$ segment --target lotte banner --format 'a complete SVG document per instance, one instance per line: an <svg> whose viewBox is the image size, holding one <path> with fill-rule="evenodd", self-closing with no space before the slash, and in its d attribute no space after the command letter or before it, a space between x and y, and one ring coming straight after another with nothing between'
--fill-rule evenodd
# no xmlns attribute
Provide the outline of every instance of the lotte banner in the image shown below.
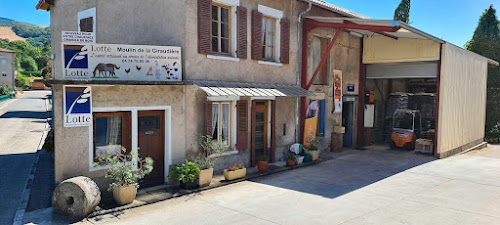
<svg viewBox="0 0 500 225"><path fill-rule="evenodd" d="M342 71L338 70L334 70L333 72L334 84L333 86L334 90L334 113L342 113Z"/></svg>

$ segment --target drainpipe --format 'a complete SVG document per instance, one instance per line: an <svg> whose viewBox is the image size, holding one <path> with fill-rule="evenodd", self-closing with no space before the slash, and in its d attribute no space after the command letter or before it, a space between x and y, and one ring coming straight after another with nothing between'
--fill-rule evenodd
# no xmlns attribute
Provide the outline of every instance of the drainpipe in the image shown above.
<svg viewBox="0 0 500 225"><path fill-rule="evenodd" d="M297 39L298 43L297 62L297 70L296 81L296 85L300 86L301 80L301 64L302 38L301 40L302 34L302 17L306 14L311 11L312 7L312 2L309 0L308 3L308 7L306 10L299 14L298 21L298 34ZM295 141L296 143L300 143L300 107L299 101L300 103L300 97L296 97L296 111L295 109L296 117L296 128Z"/></svg>

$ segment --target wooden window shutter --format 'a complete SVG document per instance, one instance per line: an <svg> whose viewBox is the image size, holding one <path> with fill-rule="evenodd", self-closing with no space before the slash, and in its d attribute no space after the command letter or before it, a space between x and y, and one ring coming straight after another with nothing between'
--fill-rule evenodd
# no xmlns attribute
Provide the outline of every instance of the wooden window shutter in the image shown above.
<svg viewBox="0 0 500 225"><path fill-rule="evenodd" d="M241 59L246 59L247 57L247 9L243 7L238 6L237 9L237 57Z"/></svg>
<svg viewBox="0 0 500 225"><path fill-rule="evenodd" d="M248 101L246 100L240 100L238 101L237 102L237 139L236 148L239 150L247 150L248 148L249 139L248 122Z"/></svg>
<svg viewBox="0 0 500 225"><path fill-rule="evenodd" d="M262 34L262 22L263 14L258 12L258 11L253 10L255 11L252 11L252 25L251 23L252 29L252 39L251 44L252 42L251 51L251 56L253 60L258 60L262 59L262 49L263 45Z"/></svg>
<svg viewBox="0 0 500 225"><path fill-rule="evenodd" d="M270 160L274 163L275 162L276 138L275 133L276 129L276 100L272 101L271 102L271 154Z"/></svg>
<svg viewBox="0 0 500 225"><path fill-rule="evenodd" d="M211 32L212 18L212 0L198 0L198 52L201 54L211 54L212 50Z"/></svg>
<svg viewBox="0 0 500 225"><path fill-rule="evenodd" d="M213 132L212 131L212 102L208 101L206 102L205 111L205 135L210 136L211 136Z"/></svg>
<svg viewBox="0 0 500 225"><path fill-rule="evenodd" d="M289 62L290 36L290 23L289 19L281 19L280 28L281 26L281 38L280 43L281 41L280 52L280 62L284 64L288 64Z"/></svg>

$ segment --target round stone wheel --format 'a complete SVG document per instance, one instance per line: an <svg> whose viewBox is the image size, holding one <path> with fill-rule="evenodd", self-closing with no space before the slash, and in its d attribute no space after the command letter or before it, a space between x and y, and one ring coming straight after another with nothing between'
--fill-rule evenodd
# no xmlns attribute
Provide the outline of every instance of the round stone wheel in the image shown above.
<svg viewBox="0 0 500 225"><path fill-rule="evenodd" d="M78 177L70 178L60 183L55 189L53 193L52 200L53 210L59 214L76 218L82 218L93 212L96 206L100 203L101 197L100 191L96 183L91 178L80 176Z"/></svg>

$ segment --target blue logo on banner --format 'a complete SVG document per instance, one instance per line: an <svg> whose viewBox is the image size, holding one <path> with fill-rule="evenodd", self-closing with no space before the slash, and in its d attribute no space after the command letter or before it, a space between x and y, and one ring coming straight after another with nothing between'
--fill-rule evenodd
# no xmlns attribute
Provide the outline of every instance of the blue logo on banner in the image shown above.
<svg viewBox="0 0 500 225"><path fill-rule="evenodd" d="M66 107L65 110L66 114L80 114L91 113L91 98L90 87L67 87L65 94Z"/></svg>
<svg viewBox="0 0 500 225"><path fill-rule="evenodd" d="M355 85L353 84L347 84L347 91L350 92L354 92L355 90Z"/></svg>
<svg viewBox="0 0 500 225"><path fill-rule="evenodd" d="M86 47L83 45L64 45L64 67L67 69L87 69L88 67L88 61L87 52L88 54Z"/></svg>

